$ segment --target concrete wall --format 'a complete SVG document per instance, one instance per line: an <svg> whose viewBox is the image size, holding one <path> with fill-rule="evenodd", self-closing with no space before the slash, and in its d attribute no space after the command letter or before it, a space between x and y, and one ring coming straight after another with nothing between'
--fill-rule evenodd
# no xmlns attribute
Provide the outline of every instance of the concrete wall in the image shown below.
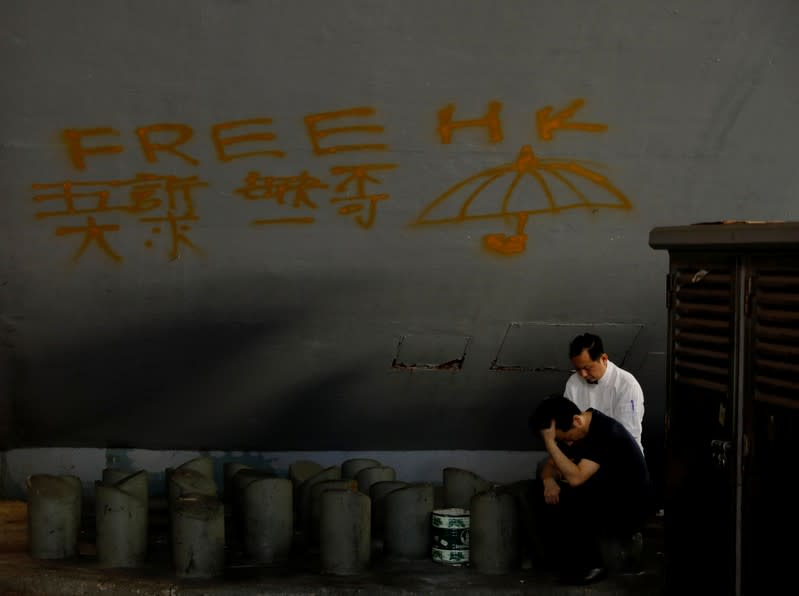
<svg viewBox="0 0 799 596"><path fill-rule="evenodd" d="M664 279L668 255L648 248L648 232L654 226L732 219L797 219L799 178L793 146L799 134L798 4L792 0L620 1L227 1L9 0L0 4L0 59L5 80L0 101L0 438L8 450L58 446L66 458L83 458L81 448L193 450L393 452L414 463L422 452L461 450L494 455L536 449L525 423L539 397L561 388L568 374L567 343L574 334L594 328L608 338L610 356L640 377L647 397L645 444L656 466L663 441L665 321Z"/></svg>

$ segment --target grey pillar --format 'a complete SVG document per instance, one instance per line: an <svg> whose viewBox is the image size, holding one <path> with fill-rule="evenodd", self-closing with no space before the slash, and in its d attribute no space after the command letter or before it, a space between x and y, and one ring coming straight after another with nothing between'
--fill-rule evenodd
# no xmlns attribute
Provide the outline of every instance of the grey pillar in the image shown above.
<svg viewBox="0 0 799 596"><path fill-rule="evenodd" d="M262 469L250 468L242 468L235 472L232 478L231 510L235 529L239 537L244 537L246 530L246 520L247 516L246 503L246 490L249 485L255 481L260 479L274 477L274 474L270 471Z"/></svg>
<svg viewBox="0 0 799 596"><path fill-rule="evenodd" d="M397 489L406 487L409 483L402 481L391 480L389 481L381 481L371 484L370 489L370 496L372 503L372 522L371 526L372 530L372 538L377 539L382 538L384 531L386 514L385 501L385 497L390 493Z"/></svg>
<svg viewBox="0 0 799 596"><path fill-rule="evenodd" d="M433 510L434 498L434 490L432 484L413 484L390 492L385 498L386 513L384 535L384 550L386 555L400 558L417 559L429 557L431 552L431 514Z"/></svg>
<svg viewBox="0 0 799 596"><path fill-rule="evenodd" d="M311 487L310 508L310 516L308 529L307 542L308 545L315 545L319 543L319 538L321 514L321 496L324 491L332 489L358 491L357 481L350 479L342 479L340 480L329 480L318 482Z"/></svg>
<svg viewBox="0 0 799 596"><path fill-rule="evenodd" d="M237 462L225 462L223 465L223 489L224 501L228 504L232 504L234 497L235 487L233 478L239 470L252 468L250 466Z"/></svg>
<svg viewBox="0 0 799 596"><path fill-rule="evenodd" d="M224 569L225 561L224 505L217 497L206 495L188 495L179 496L174 502L172 552L176 575L181 578L207 579L221 576Z"/></svg>
<svg viewBox="0 0 799 596"><path fill-rule="evenodd" d="M95 516L97 557L101 566L110 567L136 567L142 564L146 556L148 535L148 518L147 473L143 471L130 475L115 483L95 482Z"/></svg>
<svg viewBox="0 0 799 596"><path fill-rule="evenodd" d="M385 481L391 481L396 480L396 471L391 467L382 465L362 469L356 474L355 478L358 484L358 490L364 494L369 495L371 485L376 482Z"/></svg>
<svg viewBox="0 0 799 596"><path fill-rule="evenodd" d="M288 559L291 551L293 535L293 485L290 479L285 478L268 477L254 479L244 490L245 530L245 552L258 563L270 564Z"/></svg>
<svg viewBox="0 0 799 596"><path fill-rule="evenodd" d="M304 533L309 532L310 516L311 492L312 487L317 483L329 480L341 480L341 470L339 466L331 466L324 469L302 483L299 487L295 497L296 501L296 511L297 515L296 520L297 527Z"/></svg>
<svg viewBox="0 0 799 596"><path fill-rule="evenodd" d="M78 477L70 475L56 475L39 474L28 477L27 482L29 499L28 518L31 555L36 558L45 559L64 559L77 557L77 541L81 523L82 501L82 484Z"/></svg>
<svg viewBox="0 0 799 596"><path fill-rule="evenodd" d="M340 466L341 470L341 477L344 479L355 479L359 471L366 468L380 466L381 462L375 459L367 458L354 458L343 461Z"/></svg>
<svg viewBox="0 0 799 596"><path fill-rule="evenodd" d="M200 456L182 464L176 469L183 470L193 470L208 478L213 480L215 479L214 466L214 459L208 456Z"/></svg>
<svg viewBox="0 0 799 596"><path fill-rule="evenodd" d="M102 475L101 479L104 484L114 484L120 480L134 474L135 470L128 470L116 468L104 468L102 471Z"/></svg>
<svg viewBox="0 0 799 596"><path fill-rule="evenodd" d="M320 549L322 572L337 575L348 575L362 573L370 562L371 552L370 527L370 499L365 494L349 490L332 489L321 492Z"/></svg>
<svg viewBox="0 0 799 596"><path fill-rule="evenodd" d="M443 470L443 478L445 497L445 508L459 508L468 509L472 496L490 489L492 484L471 471L458 468L448 467Z"/></svg>
<svg viewBox="0 0 799 596"><path fill-rule="evenodd" d="M308 460L299 460L294 462L289 466L288 477L291 479L294 486L295 494L297 489L304 481L325 469L324 466L316 462Z"/></svg>
<svg viewBox="0 0 799 596"><path fill-rule="evenodd" d="M471 500L470 513L471 520L470 557L470 565L480 572L490 574L505 574L520 567L520 544L518 512L514 497L509 493L500 494L492 490L475 495Z"/></svg>

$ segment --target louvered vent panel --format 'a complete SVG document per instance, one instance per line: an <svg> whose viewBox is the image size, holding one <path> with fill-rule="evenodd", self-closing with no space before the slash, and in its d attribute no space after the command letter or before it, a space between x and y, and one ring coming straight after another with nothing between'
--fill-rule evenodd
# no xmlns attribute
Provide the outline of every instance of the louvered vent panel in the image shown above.
<svg viewBox="0 0 799 596"><path fill-rule="evenodd" d="M753 361L754 399L799 409L799 271L784 270L758 271L753 278L752 296L753 306L752 310L754 342Z"/></svg>
<svg viewBox="0 0 799 596"><path fill-rule="evenodd" d="M676 280L673 319L673 367L675 383L728 395L731 375L729 370L732 365L734 308L734 273L728 269L711 269L704 270L678 271Z"/></svg>

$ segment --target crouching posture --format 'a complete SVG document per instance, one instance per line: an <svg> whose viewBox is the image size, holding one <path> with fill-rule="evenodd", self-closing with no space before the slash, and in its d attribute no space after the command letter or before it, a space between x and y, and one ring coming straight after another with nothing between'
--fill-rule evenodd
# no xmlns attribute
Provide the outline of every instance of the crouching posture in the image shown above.
<svg viewBox="0 0 799 596"><path fill-rule="evenodd" d="M547 560L567 583L590 583L602 579L607 571L601 557L599 541L604 538L627 538L641 530L653 507L651 484L644 456L632 435L616 420L592 408L582 411L568 398L557 396L545 399L537 408L529 420L534 433L539 431L550 458L541 466L537 483L536 510L537 542L545 550Z"/></svg>

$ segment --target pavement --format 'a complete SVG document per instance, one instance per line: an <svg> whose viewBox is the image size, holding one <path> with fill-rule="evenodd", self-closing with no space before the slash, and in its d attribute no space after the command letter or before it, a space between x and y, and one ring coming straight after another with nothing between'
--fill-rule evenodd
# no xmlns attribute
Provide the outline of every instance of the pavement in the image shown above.
<svg viewBox="0 0 799 596"><path fill-rule="evenodd" d="M146 564L136 569L108 569L99 566L91 542L80 543L78 558L71 560L43 560L32 558L27 552L0 553L0 594L7 596L88 595L238 596L243 595L389 595L446 594L467 596L527 594L552 595L596 594L603 595L665 594L662 517L649 524L644 532L644 547L637 573L611 573L606 579L588 586L561 585L556 578L535 566L529 559L523 560L520 567L504 574L485 574L467 566L451 566L428 560L401 560L386 558L376 548L366 571L357 575L339 576L323 574L318 553L304 551L282 565L268 566L248 563L231 545L224 574L212 580L188 580L176 577L164 537L153 536Z"/></svg>

